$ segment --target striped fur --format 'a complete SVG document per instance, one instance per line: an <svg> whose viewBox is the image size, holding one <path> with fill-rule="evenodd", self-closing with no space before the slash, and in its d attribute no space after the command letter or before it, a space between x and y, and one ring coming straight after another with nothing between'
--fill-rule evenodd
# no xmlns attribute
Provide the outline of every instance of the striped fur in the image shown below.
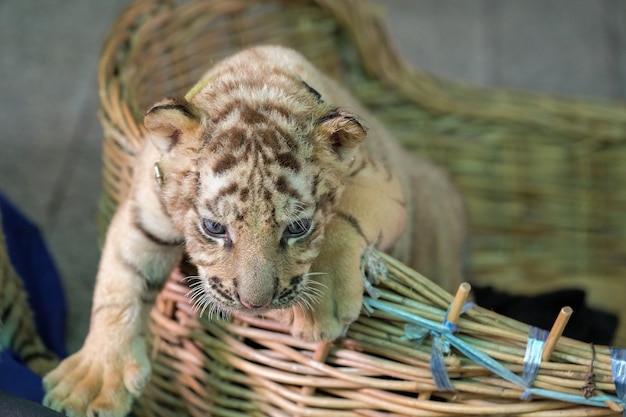
<svg viewBox="0 0 626 417"><path fill-rule="evenodd" d="M0 349L9 348L16 352L27 366L37 374L43 376L58 364L58 359L54 353L47 349L41 340L37 332L33 317L21 279L11 265L2 228L0 226Z"/></svg>
<svg viewBox="0 0 626 417"><path fill-rule="evenodd" d="M190 297L202 313L224 315L234 311L272 316L289 324L294 335L307 340L333 340L360 314L363 286L360 270L361 257L368 246L389 251L400 259L426 272L449 288L460 281L460 250L465 229L461 200L441 170L426 161L405 153L388 133L358 102L294 51L278 47L256 47L218 63L186 97L159 101L147 112L144 123L151 136L137 160L136 173L128 199L122 203L109 229L97 278L90 331L84 347L46 378L47 404L75 416L95 411L122 416L133 397L139 394L150 372L141 331L142 319L170 271L184 251L199 270L191 285ZM156 162L157 180L153 177Z"/></svg>

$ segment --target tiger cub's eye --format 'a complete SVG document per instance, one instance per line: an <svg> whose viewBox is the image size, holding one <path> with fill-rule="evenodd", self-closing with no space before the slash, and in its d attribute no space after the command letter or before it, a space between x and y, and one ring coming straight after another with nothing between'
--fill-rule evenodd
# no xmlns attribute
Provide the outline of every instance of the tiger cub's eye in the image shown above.
<svg viewBox="0 0 626 417"><path fill-rule="evenodd" d="M203 228L206 233L211 236L220 238L226 236L226 231L225 227L221 224L212 220L208 219L203 219L202 224Z"/></svg>
<svg viewBox="0 0 626 417"><path fill-rule="evenodd" d="M284 232L284 238L294 238L301 237L307 234L311 229L312 225L312 221L309 219L301 219L288 225Z"/></svg>

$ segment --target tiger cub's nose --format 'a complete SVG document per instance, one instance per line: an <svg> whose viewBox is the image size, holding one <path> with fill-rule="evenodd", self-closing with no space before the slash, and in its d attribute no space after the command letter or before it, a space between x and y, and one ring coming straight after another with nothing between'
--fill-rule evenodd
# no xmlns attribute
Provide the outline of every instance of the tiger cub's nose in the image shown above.
<svg viewBox="0 0 626 417"><path fill-rule="evenodd" d="M237 297L242 305L246 308L250 310L256 310L264 308L271 304L273 298L273 294L263 299L255 300L246 299L245 297L241 297L237 292Z"/></svg>

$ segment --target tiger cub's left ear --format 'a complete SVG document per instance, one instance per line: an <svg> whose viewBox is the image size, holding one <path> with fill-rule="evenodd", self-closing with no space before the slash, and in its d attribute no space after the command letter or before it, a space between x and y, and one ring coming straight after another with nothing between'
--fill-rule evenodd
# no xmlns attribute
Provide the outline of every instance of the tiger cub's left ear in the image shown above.
<svg viewBox="0 0 626 417"><path fill-rule="evenodd" d="M324 140L328 141L341 160L349 160L356 151L361 142L366 138L366 130L357 119L356 116L344 111L338 110L333 110L318 121L317 134Z"/></svg>
<svg viewBox="0 0 626 417"><path fill-rule="evenodd" d="M187 101L183 99L165 99L156 103L146 114L144 118L144 125L148 130L153 143L161 153L166 153L170 151L180 142L190 135L194 135L200 127L202 123L201 118L192 105Z"/></svg>

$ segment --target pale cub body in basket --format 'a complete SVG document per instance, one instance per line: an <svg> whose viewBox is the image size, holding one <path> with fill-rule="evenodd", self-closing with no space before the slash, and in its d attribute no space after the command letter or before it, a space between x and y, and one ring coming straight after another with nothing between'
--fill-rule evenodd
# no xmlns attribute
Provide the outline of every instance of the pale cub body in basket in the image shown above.
<svg viewBox="0 0 626 417"><path fill-rule="evenodd" d="M129 409L133 398L140 394L151 372L142 331L146 311L184 250L199 270L194 300L202 307L221 312L241 311L252 314L276 314L291 327L293 335L309 340L333 340L341 335L345 327L357 318L361 309L363 285L359 262L367 246L386 251L452 290L460 281L460 255L465 227L461 200L445 176L437 167L404 151L387 132L357 101L295 52L281 47L256 47L218 63L184 99L165 99L148 110L144 122L151 139L137 158L133 184L128 198L122 202L111 224L104 247L95 290L90 330L82 350L67 359L45 379L47 404L71 415L123 416Z"/></svg>

